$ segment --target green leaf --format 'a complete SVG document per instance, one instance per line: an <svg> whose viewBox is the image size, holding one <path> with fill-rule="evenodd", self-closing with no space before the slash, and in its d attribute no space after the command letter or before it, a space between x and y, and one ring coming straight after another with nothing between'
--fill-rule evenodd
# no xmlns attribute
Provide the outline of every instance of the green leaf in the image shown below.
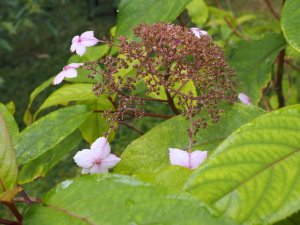
<svg viewBox="0 0 300 225"><path fill-rule="evenodd" d="M186 7L187 10L189 15L191 18L192 22L198 26L201 26L201 28L206 21L207 21L208 17L208 8L203 0L192 0Z"/></svg>
<svg viewBox="0 0 300 225"><path fill-rule="evenodd" d="M13 117L9 111L4 105L0 104L0 194L11 189L16 185L17 173L17 166L14 145L16 141L19 132L18 127Z"/></svg>
<svg viewBox="0 0 300 225"><path fill-rule="evenodd" d="M51 77L40 85L32 92L30 96L30 100L24 115L23 120L26 125L28 125L32 123L33 121L33 117L31 113L31 106L35 98L43 91L49 86L50 86L53 80L53 77Z"/></svg>
<svg viewBox="0 0 300 225"><path fill-rule="evenodd" d="M20 184L22 184L30 182L38 178L44 177L52 168L66 156L69 152L73 150L77 147L81 140L81 136L79 131L76 131L67 137L54 147L34 160L30 161L24 165L19 173L18 182Z"/></svg>
<svg viewBox="0 0 300 225"><path fill-rule="evenodd" d="M93 112L87 119L80 127L80 130L82 135L85 140L91 144L92 143L98 138L102 136L104 136L104 132L107 132L109 128L109 124L106 122L106 118L102 117L103 113L97 112ZM92 111L99 110L103 110L114 109L114 107L110 101L106 98L100 98L93 101L89 101L83 102L85 104L89 106ZM113 138L115 133L113 130L110 134L109 140L110 142Z"/></svg>
<svg viewBox="0 0 300 225"><path fill-rule="evenodd" d="M62 105L66 105L70 102L73 101L94 100L100 98L107 98L104 96L98 97L94 94L92 90L93 88L93 84L79 84L81 83L77 84L65 85L54 92L46 99L34 115L34 119L37 117L38 113L47 108L53 106Z"/></svg>
<svg viewBox="0 0 300 225"><path fill-rule="evenodd" d="M261 116L240 128L230 136L219 146L206 164L195 171L187 183L185 189L207 203L211 205L240 224L250 225L263 224L271 224L287 217L300 209L300 137L300 104L295 106L287 107Z"/></svg>
<svg viewBox="0 0 300 225"><path fill-rule="evenodd" d="M296 225L300 224L300 212L293 214L292 216L286 219L275 224L273 225Z"/></svg>
<svg viewBox="0 0 300 225"><path fill-rule="evenodd" d="M21 164L25 163L36 158L50 150L68 136L74 131L88 118L91 113L87 107L81 105L77 105L64 108L53 112L38 120L21 132L18 142L16 146L17 156L17 161Z"/></svg>
<svg viewBox="0 0 300 225"><path fill-rule="evenodd" d="M157 176L154 180L161 184L166 183L165 185L172 184L173 178L177 184L173 186L179 186L183 183L185 178L191 173L191 170L186 170L184 167L174 171L181 174L184 178L180 183L178 177L169 175L172 171L169 160L169 149L170 147L182 149L187 149L188 143L188 136L186 130L188 127L188 121L179 115L166 121L160 124L141 137L132 142L125 150L121 157L121 161L114 170L120 173L140 175L142 177L146 176L146 180L151 180L151 176ZM210 124L208 128L199 131L199 132L195 138L196 142L193 149L205 150L212 151L219 143L240 126L250 121L264 112L256 107L251 107L239 104L227 108L229 109L221 116L220 123ZM164 173L166 179L162 179Z"/></svg>
<svg viewBox="0 0 300 225"><path fill-rule="evenodd" d="M289 44L298 51L300 51L300 32L299 28L300 14L300 1L294 0L286 0L282 11L281 14L281 28L286 39Z"/></svg>
<svg viewBox="0 0 300 225"><path fill-rule="evenodd" d="M185 224L194 225L230 225L233 223L225 218L211 216L209 212L200 202L196 201L189 195L170 191L164 188L154 186L137 180L131 177L110 174L102 176L100 175L86 176L73 180L66 180L47 194L43 205L32 207L25 217L24 225L49 225L58 224L65 225L69 224L82 225L101 225L116 224L120 225L137 224L153 224L176 225Z"/></svg>
<svg viewBox="0 0 300 225"><path fill-rule="evenodd" d="M158 0L146 0L148 1L140 0L122 0L119 6L119 10L117 20L117 24L116 37L121 36L126 36L130 39L133 35L133 31L132 29L138 25L143 23L150 24L157 22L172 22L183 11L185 7L191 0L166 0L162 1Z"/></svg>
<svg viewBox="0 0 300 225"><path fill-rule="evenodd" d="M271 79L271 68L274 61L280 50L284 48L285 44L285 41L282 36L274 33L270 33L261 39L252 41L241 41L236 45L227 50L227 55L230 65L237 71L238 80L241 84L238 91L242 92L251 97L253 103L256 104L259 102L262 96L262 89L267 86L268 83Z"/></svg>

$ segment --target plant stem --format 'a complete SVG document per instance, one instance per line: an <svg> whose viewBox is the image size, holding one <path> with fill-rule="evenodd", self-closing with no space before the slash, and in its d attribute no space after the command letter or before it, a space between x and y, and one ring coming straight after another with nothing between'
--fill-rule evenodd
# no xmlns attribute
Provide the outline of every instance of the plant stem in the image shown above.
<svg viewBox="0 0 300 225"><path fill-rule="evenodd" d="M9 225L19 225L19 223L14 221L6 220L7 219L0 218L0 224Z"/></svg>
<svg viewBox="0 0 300 225"><path fill-rule="evenodd" d="M22 223L23 218L22 216L13 202L5 202L4 204L8 207L17 220L18 223L17 224L21 225Z"/></svg>
<svg viewBox="0 0 300 225"><path fill-rule="evenodd" d="M276 11L274 9L270 1L269 0L265 0L265 2L267 5L272 15L278 20L280 20L280 18Z"/></svg>
<svg viewBox="0 0 300 225"><path fill-rule="evenodd" d="M135 131L141 135L145 134L144 133L135 127L130 124L123 121L119 121L119 124L126 126L131 129Z"/></svg>
<svg viewBox="0 0 300 225"><path fill-rule="evenodd" d="M284 69L284 65L285 49L281 50L278 56L278 62L276 78L275 85L275 90L277 94L279 107L280 108L285 106L285 101L283 93L282 84L283 75Z"/></svg>
<svg viewBox="0 0 300 225"><path fill-rule="evenodd" d="M179 110L177 109L175 105L174 100L171 96L168 90L166 88L165 91L167 97L168 103L172 110L176 115L180 114Z"/></svg>

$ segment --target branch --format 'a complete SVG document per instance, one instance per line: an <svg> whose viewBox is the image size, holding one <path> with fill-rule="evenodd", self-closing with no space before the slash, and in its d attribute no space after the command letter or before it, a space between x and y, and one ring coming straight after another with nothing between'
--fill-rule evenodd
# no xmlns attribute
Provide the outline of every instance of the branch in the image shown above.
<svg viewBox="0 0 300 225"><path fill-rule="evenodd" d="M300 67L297 65L293 64L293 62L291 60L287 59L284 60L286 64L287 64L297 71L298 72L300 73Z"/></svg>
<svg viewBox="0 0 300 225"><path fill-rule="evenodd" d="M168 103L172 110L176 115L180 114L180 113L176 107L174 101L174 100L171 96L167 89L165 87L165 91L168 101Z"/></svg>
<svg viewBox="0 0 300 225"><path fill-rule="evenodd" d="M275 86L275 90L277 94L278 100L279 108L284 107L285 103L285 101L282 88L282 81L283 77L284 65L285 49L284 49L279 53L278 58L278 64L276 77Z"/></svg>
<svg viewBox="0 0 300 225"><path fill-rule="evenodd" d="M6 202L2 203L5 204L10 210L17 220L19 222L16 224L22 224L23 217L22 216L13 202Z"/></svg>
<svg viewBox="0 0 300 225"><path fill-rule="evenodd" d="M141 116L150 117L162 118L167 119L171 118L175 115L166 115L162 114L148 113L143 113L143 115ZM105 110L94 110L93 112L101 113L106 112ZM129 112L125 112L125 114L129 115L133 115L135 113ZM117 111L113 111L111 112L115 112Z"/></svg>
<svg viewBox="0 0 300 225"><path fill-rule="evenodd" d="M135 131L141 135L144 135L144 132L141 131L135 127L130 124L123 121L119 121L119 124L123 125Z"/></svg>
<svg viewBox="0 0 300 225"><path fill-rule="evenodd" d="M7 219L0 218L0 224L9 225L19 225L19 223L14 221L6 220Z"/></svg>
<svg viewBox="0 0 300 225"><path fill-rule="evenodd" d="M265 0L265 2L267 5L269 10L274 17L278 20L280 20L280 17L275 10L272 5L270 1L269 0Z"/></svg>

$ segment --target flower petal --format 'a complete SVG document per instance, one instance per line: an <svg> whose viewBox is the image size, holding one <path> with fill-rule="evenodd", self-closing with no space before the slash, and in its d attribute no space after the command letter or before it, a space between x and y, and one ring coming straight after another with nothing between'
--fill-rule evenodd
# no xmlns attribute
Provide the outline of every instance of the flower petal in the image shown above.
<svg viewBox="0 0 300 225"><path fill-rule="evenodd" d="M94 31L87 31L85 32L80 35L80 38L92 38L90 39L94 38Z"/></svg>
<svg viewBox="0 0 300 225"><path fill-rule="evenodd" d="M91 151L93 151L97 155L99 159L103 159L109 155L111 150L110 146L106 138L104 137L99 137L91 146Z"/></svg>
<svg viewBox="0 0 300 225"><path fill-rule="evenodd" d="M92 154L90 149L84 149L80 151L76 153L76 154L73 158L76 164L81 167L84 168L88 169L89 168L92 166L94 161L96 160L93 154Z"/></svg>
<svg viewBox="0 0 300 225"><path fill-rule="evenodd" d="M106 158L103 159L101 163L103 167L107 168L109 169L113 167L117 164L118 164L121 159L113 154L108 155Z"/></svg>
<svg viewBox="0 0 300 225"><path fill-rule="evenodd" d="M201 151L197 150L193 152L192 152L190 156L190 168L193 169L197 168L198 166L204 162L207 157L207 151Z"/></svg>
<svg viewBox="0 0 300 225"><path fill-rule="evenodd" d="M81 34L80 38L80 42L83 46L88 47L90 47L95 45L100 41L94 37L94 32L92 31L88 31Z"/></svg>
<svg viewBox="0 0 300 225"><path fill-rule="evenodd" d="M249 105L253 104L251 102L251 100L247 95L243 93L239 93L238 97L239 99L243 104Z"/></svg>
<svg viewBox="0 0 300 225"><path fill-rule="evenodd" d="M63 80L65 77L65 71L61 71L54 79L52 83L55 85L60 84Z"/></svg>
<svg viewBox="0 0 300 225"><path fill-rule="evenodd" d="M64 76L67 78L72 78L77 77L77 70L75 69L68 69L64 71L62 72L64 72Z"/></svg>
<svg viewBox="0 0 300 225"><path fill-rule="evenodd" d="M72 38L72 43L74 43L78 42L80 37L78 36L80 35L77 35Z"/></svg>
<svg viewBox="0 0 300 225"><path fill-rule="evenodd" d="M82 56L86 51L86 47L80 44L79 43L76 49L76 53L80 56Z"/></svg>
<svg viewBox="0 0 300 225"><path fill-rule="evenodd" d="M79 44L78 42L75 42L71 44L70 51L73 52L76 50Z"/></svg>
<svg viewBox="0 0 300 225"><path fill-rule="evenodd" d="M108 169L104 167L100 164L95 164L90 168L90 172L91 174L102 173L108 173Z"/></svg>
<svg viewBox="0 0 300 225"><path fill-rule="evenodd" d="M181 150L179 149L173 148L169 148L169 152L170 162L172 165L178 165L184 167L189 168L189 153L186 151Z"/></svg>

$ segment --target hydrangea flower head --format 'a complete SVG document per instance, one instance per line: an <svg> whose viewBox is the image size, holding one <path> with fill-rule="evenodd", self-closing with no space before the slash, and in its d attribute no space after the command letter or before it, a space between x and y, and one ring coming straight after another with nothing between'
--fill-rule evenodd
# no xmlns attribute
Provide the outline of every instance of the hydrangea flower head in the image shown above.
<svg viewBox="0 0 300 225"><path fill-rule="evenodd" d="M170 162L172 165L176 165L184 167L191 169L196 169L199 165L203 163L207 157L207 151L201 151L197 150L190 153L189 152L174 148L169 148L169 152Z"/></svg>
<svg viewBox="0 0 300 225"><path fill-rule="evenodd" d="M80 151L74 156L74 160L76 164L80 167L82 167L82 174L86 174L91 173L91 174L100 173L107 173L109 169L115 166L121 159L114 155L115 154L110 154L111 150L110 146L106 138L102 137L100 137L93 143L92 144L90 149L84 149Z"/></svg>
<svg viewBox="0 0 300 225"><path fill-rule="evenodd" d="M77 69L85 64L82 63L72 63L68 65L62 68L64 69L54 78L53 83L55 85L56 85L62 82L64 78L72 78L77 77Z"/></svg>
<svg viewBox="0 0 300 225"><path fill-rule="evenodd" d="M238 97L239 99L243 104L250 105L252 104L250 97L243 93L239 93Z"/></svg>
<svg viewBox="0 0 300 225"><path fill-rule="evenodd" d="M207 32L203 30L198 29L200 28L194 27L192 28L191 29L191 30L194 34L196 37L200 38L200 36L205 35L209 36L208 32Z"/></svg>
<svg viewBox="0 0 300 225"><path fill-rule="evenodd" d="M99 41L98 39L94 37L94 32L92 31L87 31L83 33L79 36L77 34L74 38L73 36L72 42L71 49L70 47L71 52L76 52L80 56L82 56L86 51L86 47L90 47L96 45Z"/></svg>

